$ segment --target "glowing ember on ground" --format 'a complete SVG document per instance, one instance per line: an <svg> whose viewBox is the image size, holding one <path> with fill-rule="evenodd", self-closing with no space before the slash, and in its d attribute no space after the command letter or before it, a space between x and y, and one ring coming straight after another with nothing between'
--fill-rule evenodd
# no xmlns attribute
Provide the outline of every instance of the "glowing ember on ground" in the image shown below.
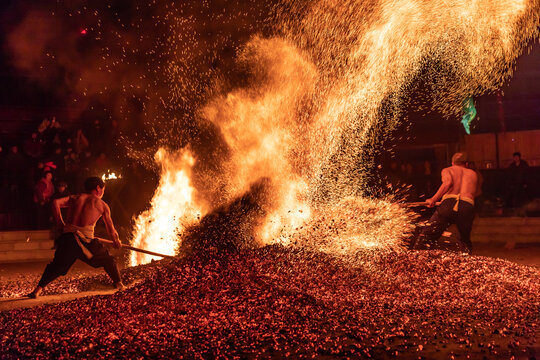
<svg viewBox="0 0 540 360"><path fill-rule="evenodd" d="M46 357L95 358L215 358L219 357L266 358L301 357L366 358L442 358L461 357L503 359L533 356L539 330L540 274L538 269L494 259L441 252L402 252L363 250L342 257L320 252L271 246L261 249L214 256L207 253L172 262L165 261L126 270L130 279L140 279L138 284L114 295L85 298L60 304L0 313L0 353L3 359ZM72 292L87 288L89 283L107 282L105 275L89 279L61 279L47 292ZM30 290L36 280L26 282L0 283L0 296Z"/></svg>

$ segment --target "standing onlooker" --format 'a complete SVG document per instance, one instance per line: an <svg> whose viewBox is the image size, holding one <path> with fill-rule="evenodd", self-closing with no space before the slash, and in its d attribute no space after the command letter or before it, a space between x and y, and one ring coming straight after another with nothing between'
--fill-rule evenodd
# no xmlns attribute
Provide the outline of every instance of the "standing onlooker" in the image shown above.
<svg viewBox="0 0 540 360"><path fill-rule="evenodd" d="M52 197L54 193L54 186L52 182L53 174L49 171L43 174L41 178L36 184L34 190L34 198L36 221L36 225L38 229L47 228L50 224L49 218L50 212L50 204Z"/></svg>
<svg viewBox="0 0 540 360"><path fill-rule="evenodd" d="M43 153L43 145L39 138L38 139L38 134L37 132L33 132L30 139L27 139L24 143L24 150L25 154L31 158L31 159L36 160L42 157Z"/></svg>
<svg viewBox="0 0 540 360"><path fill-rule="evenodd" d="M429 194L434 192L433 179L433 171L431 162L427 160L425 160L422 165L422 169L421 184L420 188L424 193L425 194Z"/></svg>
<svg viewBox="0 0 540 360"><path fill-rule="evenodd" d="M4 161L5 153L4 149L1 144L0 147L0 211L4 211L7 207L8 205L8 197L7 180L5 174L6 173L4 165Z"/></svg>
<svg viewBox="0 0 540 360"><path fill-rule="evenodd" d="M100 152L98 156L95 161L95 167L94 169L99 173L106 173L111 167L111 163L108 158L106 154L104 152Z"/></svg>
<svg viewBox="0 0 540 360"><path fill-rule="evenodd" d="M475 196L474 203L475 210L477 214L481 212L484 200L483 195L483 188L484 178L481 172L477 169L474 161L470 161L469 163L468 161L466 167L476 172L477 178L477 188Z"/></svg>
<svg viewBox="0 0 540 360"><path fill-rule="evenodd" d="M49 156L48 160L49 160L55 165L56 173L56 177L59 178L57 177L63 178L65 175L65 160L63 152L63 150L60 145L56 145L53 154Z"/></svg>
<svg viewBox="0 0 540 360"><path fill-rule="evenodd" d="M79 159L76 153L68 149L67 154L65 158L65 169L66 167L65 179L69 185L74 188L76 187L78 173L80 172L80 164Z"/></svg>
<svg viewBox="0 0 540 360"><path fill-rule="evenodd" d="M73 140L73 144L75 152L78 156L80 154L88 148L90 144L87 138L83 132L82 129L78 129Z"/></svg>
<svg viewBox="0 0 540 360"><path fill-rule="evenodd" d="M51 201L69 196L70 196L70 192L69 192L67 183L63 181L62 181L57 184L55 193L53 195L51 199ZM61 234L63 229L59 229L56 225L54 231L55 246L54 247L55 249L57 245L56 240ZM61 208L60 210L63 218L67 217L67 208Z"/></svg>
<svg viewBox="0 0 540 360"><path fill-rule="evenodd" d="M529 166L527 162L521 158L521 153L516 151L513 155L513 161L508 170L508 186L507 205L513 208L521 207L527 199L528 173Z"/></svg>
<svg viewBox="0 0 540 360"><path fill-rule="evenodd" d="M22 196L21 192L27 172L27 167L26 158L19 152L19 148L16 144L10 147L10 151L6 156L4 160L4 170L9 193L10 203L13 207L22 205Z"/></svg>
<svg viewBox="0 0 540 360"><path fill-rule="evenodd" d="M70 192L68 190L68 186L66 182L62 181L60 181L56 187L56 191L54 193L52 197L52 200L68 196L70 195Z"/></svg>
<svg viewBox="0 0 540 360"><path fill-rule="evenodd" d="M89 128L87 133L89 139L92 143L93 149L95 151L102 151L104 145L104 141L106 141L106 133L101 123L97 118L93 123L93 126Z"/></svg>

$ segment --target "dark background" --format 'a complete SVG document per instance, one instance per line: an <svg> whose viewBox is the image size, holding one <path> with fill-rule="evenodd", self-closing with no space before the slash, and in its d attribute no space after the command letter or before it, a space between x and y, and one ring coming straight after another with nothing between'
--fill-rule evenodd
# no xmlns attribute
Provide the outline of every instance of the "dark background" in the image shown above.
<svg viewBox="0 0 540 360"><path fill-rule="evenodd" d="M66 127L70 126L69 122L83 122L90 111L105 112L101 102L90 99L81 102L80 94L66 87L69 83L69 75L58 71L51 76L50 72L44 72L42 82L34 71L30 76L16 67L6 39L14 28L23 20L28 12L43 7L38 1L27 1L23 3L12 0L5 0L0 3L0 17L1 23L0 44L0 120L3 136L10 136L16 133L29 133L42 118L55 114ZM506 131L540 129L540 46L537 41L532 42L517 62L514 75L502 89ZM408 114L409 132L413 138L427 138L436 143L457 137L464 132L458 119L445 119L440 115L432 113L416 113L413 108ZM497 94L486 94L475 99L478 116L472 127L472 133L502 131L498 117ZM84 15L80 15L78 20L76 14L67 18L63 29L70 38L75 34L80 35L79 54L84 57L85 47L92 47L92 37L96 37L96 31L89 30L84 36L80 31L92 25ZM112 8L104 8L100 10L118 14L113 17L101 16L104 23L115 17L128 23L130 19L143 16L133 14L133 2L119 1L111 1ZM47 5L47 9L58 10L57 16L66 16L67 12L73 12L62 2ZM259 21L264 15L264 10L254 9L253 13L258 13L260 17L254 16L252 31L259 31L263 27ZM214 33L206 34L209 38L222 36L217 29L212 29ZM234 50L223 47L228 57L234 57ZM220 67L219 60L215 57L213 67ZM231 24L223 24L225 32L231 29ZM237 34L232 37L240 42L243 37ZM82 3L72 8L82 8ZM250 35L248 30L244 38ZM80 66L89 66L85 62ZM212 11L212 7L205 10ZM94 57L94 53L87 56Z"/></svg>

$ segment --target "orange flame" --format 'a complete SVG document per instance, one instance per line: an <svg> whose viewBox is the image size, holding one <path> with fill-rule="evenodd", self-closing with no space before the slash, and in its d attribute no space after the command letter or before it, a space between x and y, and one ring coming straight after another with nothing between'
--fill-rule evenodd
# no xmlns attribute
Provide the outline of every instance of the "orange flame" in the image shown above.
<svg viewBox="0 0 540 360"><path fill-rule="evenodd" d="M389 101L397 110L384 120L390 127L399 121L401 101L415 77L423 73L425 63L433 62L442 69L424 80L433 87L434 106L452 115L465 97L497 88L512 73L511 66L529 39L538 33L539 13L528 0L447 0L347 1L321 0L308 4L291 4L292 12L300 14L299 19L284 22L283 36L266 39L256 36L247 43L239 57L249 71L251 85L216 97L201 108L200 116L218 127L230 151L228 159L220 168L219 181L223 198L227 201L244 193L260 178L272 179L273 207L257 233L265 244L276 242L284 244L318 242L314 247L328 252L354 251L361 247L396 247L402 234L407 232L409 220L405 211L385 201L358 198L354 195L367 184L362 167L371 164L372 131L380 125L384 104ZM149 210L138 216L134 244L172 255L185 223L193 223L201 212L193 199L194 190L190 182L193 157L185 151L173 155L161 150L155 155L163 170L160 183ZM132 264L144 262L134 255ZM201 199L210 205L213 199Z"/></svg>
<svg viewBox="0 0 540 360"><path fill-rule="evenodd" d="M133 246L151 250L168 255L175 255L178 245L178 236L185 228L199 219L201 215L201 210L193 201L194 190L190 182L191 169L195 161L189 150L185 150L172 154L163 149L159 149L155 155L155 160L161 165L162 169L160 182L151 202L151 208L140 214L136 220L133 239ZM147 263L154 259L161 259L150 255L132 252L129 264L136 265Z"/></svg>

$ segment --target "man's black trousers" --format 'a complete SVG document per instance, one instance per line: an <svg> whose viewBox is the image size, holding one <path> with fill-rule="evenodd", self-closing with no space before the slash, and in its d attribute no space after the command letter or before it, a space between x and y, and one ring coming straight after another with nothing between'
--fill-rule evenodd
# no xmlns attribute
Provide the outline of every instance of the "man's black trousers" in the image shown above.
<svg viewBox="0 0 540 360"><path fill-rule="evenodd" d="M440 238L443 233L451 224L455 223L460 233L460 239L470 253L472 250L472 244L470 238L475 213L473 204L463 201L459 201L457 212L453 210L457 200L454 198L449 198L442 201L429 221L427 226L422 232L413 249L436 249L436 241Z"/></svg>
<svg viewBox="0 0 540 360"><path fill-rule="evenodd" d="M103 267L115 285L121 281L120 274L114 257L110 255L106 248L95 238L88 244L82 241L81 242L94 256L90 259L84 254L76 239L75 234L71 233L63 233L57 240L57 246L54 258L46 267L38 285L44 287L60 276L65 275L77 259L79 259L84 262L95 268Z"/></svg>

